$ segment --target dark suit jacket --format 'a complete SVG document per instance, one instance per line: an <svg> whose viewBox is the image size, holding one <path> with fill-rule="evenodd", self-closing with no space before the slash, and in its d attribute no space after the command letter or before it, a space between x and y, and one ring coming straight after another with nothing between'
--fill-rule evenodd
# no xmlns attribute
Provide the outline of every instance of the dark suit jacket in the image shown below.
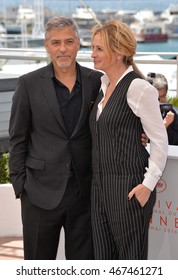
<svg viewBox="0 0 178 280"><path fill-rule="evenodd" d="M178 145L178 116L177 112L173 109L172 111L174 112L174 121L168 126L167 131L168 135L168 139L169 145Z"/></svg>
<svg viewBox="0 0 178 280"><path fill-rule="evenodd" d="M100 85L100 78L102 74L96 71L80 66L82 86L82 104L81 113L77 124L71 137L69 138L62 118L53 83L51 78L50 63L49 65L37 70L22 76L18 79L17 86L13 98L9 129L10 139L9 147L10 157L9 165L11 181L13 185L16 197L25 189L28 194L32 204L45 209L53 209L60 203L66 188L71 163L73 165L81 191L81 195L85 198L90 198L91 170L91 139L88 120L91 107L99 91Z"/></svg>

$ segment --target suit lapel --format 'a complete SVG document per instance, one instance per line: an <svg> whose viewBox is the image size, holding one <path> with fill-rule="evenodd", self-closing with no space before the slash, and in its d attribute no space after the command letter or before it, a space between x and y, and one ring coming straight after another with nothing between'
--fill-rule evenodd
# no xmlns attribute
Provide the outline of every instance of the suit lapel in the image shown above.
<svg viewBox="0 0 178 280"><path fill-rule="evenodd" d="M66 133L67 133L65 125L61 114L60 109L56 95L56 93L54 85L51 78L51 74L50 65L43 69L45 69L43 74L41 76L41 85L42 91L47 102L53 114L65 132Z"/></svg>
<svg viewBox="0 0 178 280"><path fill-rule="evenodd" d="M83 67L79 65L80 69L81 78L82 86L82 105L80 115L76 126L73 132L71 137L73 137L80 129L84 122L86 122L86 118L88 118L88 117L90 106L92 95L92 85L90 77L90 72L86 69Z"/></svg>
<svg viewBox="0 0 178 280"><path fill-rule="evenodd" d="M51 77L51 68L50 63L48 66L44 68L44 72L41 74L40 79L42 91L51 111L57 120L64 131L66 134L67 132L60 110L60 109L56 95L56 93ZM85 123L90 111L90 107L94 100L92 100L93 91L92 87L92 83L91 81L92 77L90 77L90 71L84 67L83 67L79 65L81 73L82 91L82 105L80 114L79 119L75 128L71 136L72 137L80 130L81 126Z"/></svg>

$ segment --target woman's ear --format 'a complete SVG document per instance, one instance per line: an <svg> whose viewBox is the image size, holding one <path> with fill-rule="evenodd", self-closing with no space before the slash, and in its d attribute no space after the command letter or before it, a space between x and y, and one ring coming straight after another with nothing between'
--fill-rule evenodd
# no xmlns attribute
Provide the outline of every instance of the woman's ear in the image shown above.
<svg viewBox="0 0 178 280"><path fill-rule="evenodd" d="M122 56L120 54L116 56L116 58L118 61L121 60Z"/></svg>

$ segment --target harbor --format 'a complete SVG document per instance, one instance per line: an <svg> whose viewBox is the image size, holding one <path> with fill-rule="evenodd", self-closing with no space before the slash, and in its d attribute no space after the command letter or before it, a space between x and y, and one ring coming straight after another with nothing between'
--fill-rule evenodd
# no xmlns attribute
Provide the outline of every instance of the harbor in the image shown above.
<svg viewBox="0 0 178 280"><path fill-rule="evenodd" d="M93 26L97 24L102 24L109 20L114 19L122 21L129 25L133 31L138 43L149 43L166 42L173 39L178 40L178 4L171 4L161 11L155 11L148 7L141 10L109 8L101 6L100 10L95 10L86 4L88 1L75 1L78 5L71 11L69 4L74 1L66 1L65 7L69 6L68 12L61 8L60 3L65 1L59 1L59 9L53 10L49 4L44 0L31 1L23 0L18 0L19 5L14 6L5 4L3 0L3 5L0 11L0 47L14 47L18 48L31 47L42 47L44 35L43 33L44 25L48 19L54 15L66 15L72 17L77 23L79 27L81 40L81 47L91 47L90 37L91 39L90 33Z"/></svg>
<svg viewBox="0 0 178 280"><path fill-rule="evenodd" d="M59 2L65 2L69 9L68 10L52 9L50 3L56 3L57 1L33 0L35 1L20 1L20 6L14 6L4 5L0 13L0 153L8 152L8 143L9 137L8 131L10 114L12 99L18 77L24 74L47 65L49 58L43 45L44 37L43 29L46 21L53 15L69 15L76 21L79 27L81 40L81 47L77 56L77 61L82 65L94 69L93 61L91 57L91 35L90 31L93 26L98 23L103 23L111 19L117 19L125 22L132 27L134 32L134 26L139 27L135 34L137 41L137 52L133 60L146 77L149 72L156 73L161 73L165 75L168 81L169 86L168 93L169 98L178 96L177 90L178 86L178 5L169 5L161 11L154 11L148 8L143 10L110 8L104 6L99 10L84 4L92 1L74 1L78 3L77 7L71 8L70 1L58 1ZM149 260L178 259L178 249L176 240L178 231L177 220L177 200L176 175L178 164L178 147L169 145L168 163L165 171L163 175L163 180L159 183L158 187L162 187L166 184L166 189L164 193L160 192L157 187L158 198L150 228L149 237L153 240L154 246L149 244ZM0 210L1 214L0 221L1 225L0 236L0 260L23 259L23 253L22 230L20 216L20 205L19 200L15 200L11 184L0 184ZM65 260L64 247L65 240L62 234L59 246L60 252L56 259Z"/></svg>
<svg viewBox="0 0 178 280"><path fill-rule="evenodd" d="M172 98L177 96L178 80L178 28L176 24L178 24L178 5L170 5L161 12L155 12L149 9L137 11L133 9L125 10L108 9L103 7L100 11L96 11L85 4L87 1L77 1L77 6L70 15L78 23L81 40L81 47L77 57L78 62L85 66L93 68L93 63L91 57L91 44L90 31L93 25L107 21L109 19L118 19L124 21L132 27L134 32L134 25L139 26L141 36L137 33L137 52L134 60L146 77L149 72L157 73L161 73L166 76L169 85L168 96ZM51 16L59 13L45 6L45 0L23 1L19 0L20 6L15 7L7 6L0 15L1 20L0 37L0 93L1 91L0 104L1 108L0 115L0 130L1 150L8 151L8 127L12 95L14 91L17 78L21 75L36 69L42 67L48 63L49 59L44 46L44 24ZM157 37L155 29L160 29L160 23L165 32ZM144 29L144 33L140 30L144 26L150 27ZM165 30L165 26L169 27L169 32ZM174 28L170 26L174 21Z"/></svg>

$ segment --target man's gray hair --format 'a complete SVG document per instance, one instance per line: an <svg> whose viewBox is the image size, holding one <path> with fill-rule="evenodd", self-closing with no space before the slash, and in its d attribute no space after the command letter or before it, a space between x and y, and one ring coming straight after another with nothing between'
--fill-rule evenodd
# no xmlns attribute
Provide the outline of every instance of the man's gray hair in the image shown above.
<svg viewBox="0 0 178 280"><path fill-rule="evenodd" d="M62 29L68 27L73 29L75 33L77 38L79 38L79 32L78 27L75 21L69 17L59 16L55 16L51 18L50 18L46 24L45 27L45 38L48 39L48 32L55 29Z"/></svg>
<svg viewBox="0 0 178 280"><path fill-rule="evenodd" d="M163 74L157 73L156 72L155 79L153 79L153 85L157 90L165 88L167 91L168 89L168 82L166 78Z"/></svg>
<svg viewBox="0 0 178 280"><path fill-rule="evenodd" d="M152 73L154 74L151 78L150 74L150 72L147 77L147 80L158 90L165 88L167 92L168 88L168 82L166 78L163 74L157 73Z"/></svg>

